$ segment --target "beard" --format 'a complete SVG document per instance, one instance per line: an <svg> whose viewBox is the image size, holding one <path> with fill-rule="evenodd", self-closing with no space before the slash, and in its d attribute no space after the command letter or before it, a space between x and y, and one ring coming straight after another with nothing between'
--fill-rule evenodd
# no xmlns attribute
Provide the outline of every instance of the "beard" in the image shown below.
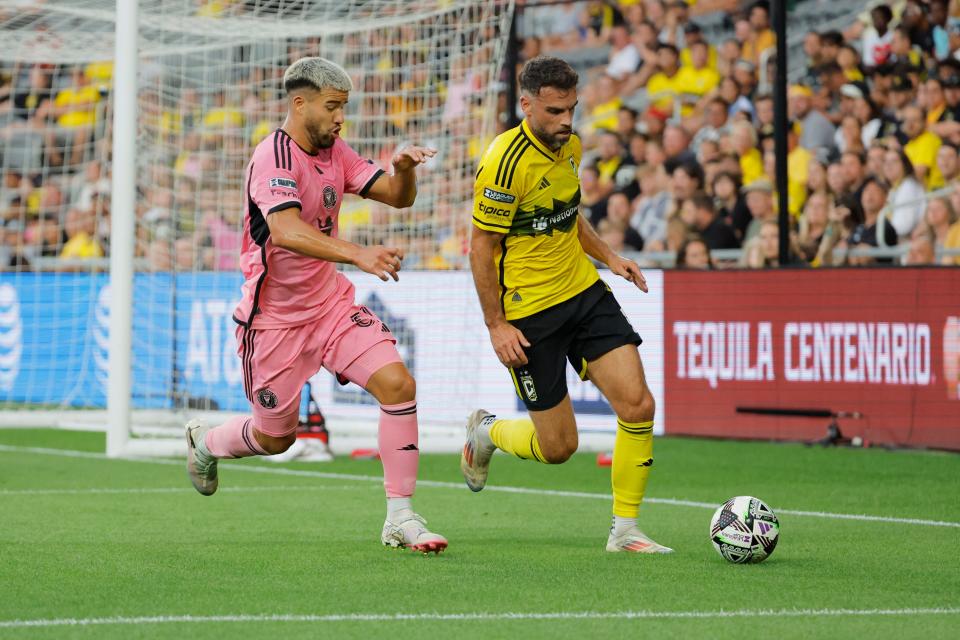
<svg viewBox="0 0 960 640"><path fill-rule="evenodd" d="M336 137L333 133L324 133L315 127L309 126L305 128L312 145L317 148L324 149L330 148L335 144Z"/></svg>
<svg viewBox="0 0 960 640"><path fill-rule="evenodd" d="M569 138L572 133L572 131L551 134L542 129L536 128L531 125L531 130L539 140L543 142L548 148L554 151L559 149Z"/></svg>

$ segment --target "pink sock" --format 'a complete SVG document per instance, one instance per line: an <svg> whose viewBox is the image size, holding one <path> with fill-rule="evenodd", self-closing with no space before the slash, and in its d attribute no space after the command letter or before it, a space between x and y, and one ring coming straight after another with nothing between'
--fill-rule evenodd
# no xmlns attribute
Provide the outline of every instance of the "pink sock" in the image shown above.
<svg viewBox="0 0 960 640"><path fill-rule="evenodd" d="M416 400L394 405L381 405L378 440L380 455L384 470L384 485L387 498L407 497L412 496L415 488L419 458Z"/></svg>
<svg viewBox="0 0 960 640"><path fill-rule="evenodd" d="M205 438L205 446L211 454L218 458L240 458L267 454L254 437L252 419L247 416L237 416L230 419L223 424L208 431Z"/></svg>

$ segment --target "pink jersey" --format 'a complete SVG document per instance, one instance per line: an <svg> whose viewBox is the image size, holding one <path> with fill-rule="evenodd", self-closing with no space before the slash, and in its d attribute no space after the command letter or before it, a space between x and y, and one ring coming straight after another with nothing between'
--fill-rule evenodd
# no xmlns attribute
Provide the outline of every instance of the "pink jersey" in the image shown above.
<svg viewBox="0 0 960 640"><path fill-rule="evenodd" d="M300 218L332 237L338 236L338 215L344 193L364 196L383 171L371 162L361 157L338 137L333 146L311 155L298 146L287 133L279 129L261 142L255 150L247 170L245 189L246 201L240 262L245 281L242 287L243 297L234 313L235 322L255 328L272 328L297 326L316 320L353 286L336 269L335 263L304 256L273 246L265 218L271 213L292 207L300 208Z"/></svg>

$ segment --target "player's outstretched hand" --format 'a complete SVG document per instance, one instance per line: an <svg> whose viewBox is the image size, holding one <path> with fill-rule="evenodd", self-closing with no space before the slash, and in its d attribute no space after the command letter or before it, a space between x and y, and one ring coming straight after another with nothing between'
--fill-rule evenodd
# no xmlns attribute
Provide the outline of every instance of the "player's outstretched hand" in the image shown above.
<svg viewBox="0 0 960 640"><path fill-rule="evenodd" d="M489 330L491 342L500 361L507 367L515 367L527 364L528 360L522 348L531 346L521 331L507 322L501 322L490 327Z"/></svg>
<svg viewBox="0 0 960 640"><path fill-rule="evenodd" d="M354 263L359 269L376 276L385 282L390 278L398 282L398 273L401 267L403 256L402 250L398 248L377 245L368 247L360 247L354 259Z"/></svg>
<svg viewBox="0 0 960 640"><path fill-rule="evenodd" d="M613 273L620 276L633 283L643 292L648 292L647 283L636 262L619 256L615 256L608 265Z"/></svg>
<svg viewBox="0 0 960 640"><path fill-rule="evenodd" d="M425 162L437 154L437 149L419 146L405 146L396 152L392 159L392 164L396 171L405 171Z"/></svg>

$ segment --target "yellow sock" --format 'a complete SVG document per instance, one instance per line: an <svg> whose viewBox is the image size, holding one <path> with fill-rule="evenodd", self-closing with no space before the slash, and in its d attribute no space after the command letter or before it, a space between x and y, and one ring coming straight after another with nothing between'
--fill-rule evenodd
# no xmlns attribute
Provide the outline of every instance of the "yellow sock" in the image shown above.
<svg viewBox="0 0 960 640"><path fill-rule="evenodd" d="M650 469L653 463L652 451L653 439L653 421L637 423L629 423L619 419L614 448L611 473L613 495L613 515L622 517L636 518L644 495Z"/></svg>
<svg viewBox="0 0 960 640"><path fill-rule="evenodd" d="M501 450L514 455L522 459L532 459L542 463L547 463L541 451L534 425L530 419L516 419L512 420L496 419L490 427L490 437L493 443Z"/></svg>

